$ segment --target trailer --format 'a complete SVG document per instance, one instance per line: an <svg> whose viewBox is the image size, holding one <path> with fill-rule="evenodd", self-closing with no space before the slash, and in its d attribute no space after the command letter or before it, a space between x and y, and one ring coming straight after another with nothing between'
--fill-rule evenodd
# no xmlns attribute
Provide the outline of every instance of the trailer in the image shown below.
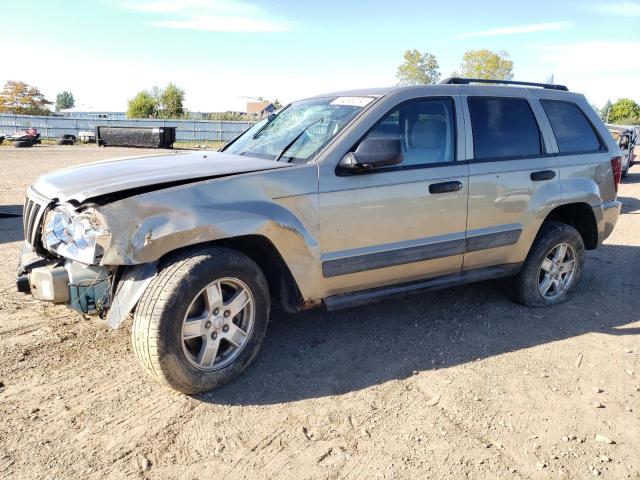
<svg viewBox="0 0 640 480"><path fill-rule="evenodd" d="M176 138L176 127L132 127L110 126L98 126L96 129L96 138L99 146L119 146L172 149Z"/></svg>

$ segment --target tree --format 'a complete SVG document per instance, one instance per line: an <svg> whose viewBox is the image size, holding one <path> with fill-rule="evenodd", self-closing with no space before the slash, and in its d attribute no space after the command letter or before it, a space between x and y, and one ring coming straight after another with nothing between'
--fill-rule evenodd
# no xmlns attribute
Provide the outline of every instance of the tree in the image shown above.
<svg viewBox="0 0 640 480"><path fill-rule="evenodd" d="M623 98L616 101L611 107L608 121L609 123L632 124L640 123L640 106L633 100L627 98Z"/></svg>
<svg viewBox="0 0 640 480"><path fill-rule="evenodd" d="M17 114L40 115L48 115L52 112L46 107L53 103L47 100L37 87L29 85L24 82L10 80L6 82L0 95L0 112L7 112Z"/></svg>
<svg viewBox="0 0 640 480"><path fill-rule="evenodd" d="M183 106L185 92L174 83L169 83L165 89L155 86L148 90L144 90L138 93L133 99L129 100L129 107L127 113L128 118L179 118L184 117L186 111Z"/></svg>
<svg viewBox="0 0 640 480"><path fill-rule="evenodd" d="M607 101L600 111L599 111L601 119L605 122L608 122L608 119L612 105L612 102L608 99Z"/></svg>
<svg viewBox="0 0 640 480"><path fill-rule="evenodd" d="M160 115L164 118L181 118L184 114L184 109L183 104L185 93L183 90L173 83L169 83L165 89L160 93Z"/></svg>
<svg viewBox="0 0 640 480"><path fill-rule="evenodd" d="M64 110L67 109L75 107L75 101L74 97L72 93L68 91L63 91L58 93L56 97L55 107L56 111Z"/></svg>
<svg viewBox="0 0 640 480"><path fill-rule="evenodd" d="M504 51L494 52L486 48L481 50L471 50L466 52L463 57L463 61L461 65L461 76L468 78L493 79L496 80L509 80L513 78L513 62L508 59L509 55Z"/></svg>
<svg viewBox="0 0 640 480"><path fill-rule="evenodd" d="M157 110L157 101L148 90L143 90L137 94L134 98L129 100L128 104L127 117L130 118L152 118L156 116Z"/></svg>
<svg viewBox="0 0 640 480"><path fill-rule="evenodd" d="M404 62L398 67L396 76L400 85L436 84L440 79L440 74L438 61L434 55L427 52L421 54L418 50L414 49L405 51L404 56Z"/></svg>

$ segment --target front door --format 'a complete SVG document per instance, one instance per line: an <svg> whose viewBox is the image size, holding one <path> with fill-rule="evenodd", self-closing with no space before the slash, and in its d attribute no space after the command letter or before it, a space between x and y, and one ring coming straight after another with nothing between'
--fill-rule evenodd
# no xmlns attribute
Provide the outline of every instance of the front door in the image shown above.
<svg viewBox="0 0 640 480"><path fill-rule="evenodd" d="M356 174L348 174L336 168L335 173L326 170L320 176L319 192L320 232L322 251L322 268L327 295L435 276L456 273L461 270L465 241L468 190L467 179L468 165L457 161L457 138L463 131L455 131L462 113L452 97L410 99L391 109L361 138L391 138L400 140L403 148L403 161L398 165L371 170ZM357 149L357 142L350 151Z"/></svg>

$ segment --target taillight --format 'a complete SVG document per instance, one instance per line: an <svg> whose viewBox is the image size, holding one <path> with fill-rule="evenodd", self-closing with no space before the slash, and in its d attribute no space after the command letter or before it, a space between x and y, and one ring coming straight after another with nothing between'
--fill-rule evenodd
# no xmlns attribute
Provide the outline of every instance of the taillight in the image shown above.
<svg viewBox="0 0 640 480"><path fill-rule="evenodd" d="M622 163L621 158L622 157L619 156L611 158L611 164L613 173L614 185L616 193L618 192L618 186L621 180L622 168L621 169Z"/></svg>

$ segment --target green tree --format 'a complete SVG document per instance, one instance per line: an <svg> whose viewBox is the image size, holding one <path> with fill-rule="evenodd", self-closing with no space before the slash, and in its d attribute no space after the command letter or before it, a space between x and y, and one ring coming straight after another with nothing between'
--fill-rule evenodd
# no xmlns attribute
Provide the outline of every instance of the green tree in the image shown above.
<svg viewBox="0 0 640 480"><path fill-rule="evenodd" d="M184 114L184 109L183 104L185 93L183 90L173 83L169 83L165 89L160 93L160 116L164 118L181 118Z"/></svg>
<svg viewBox="0 0 640 480"><path fill-rule="evenodd" d="M434 55L427 52L421 53L416 49L404 51L404 62L398 67L396 76L400 85L409 85L434 84L438 82L441 76L437 59Z"/></svg>
<svg viewBox="0 0 640 480"><path fill-rule="evenodd" d="M461 76L468 78L472 78L502 80L511 80L513 77L513 62L508 59L509 54L504 51L494 52L486 48L481 50L471 50L466 52L463 57L463 61L461 65Z"/></svg>
<svg viewBox="0 0 640 480"><path fill-rule="evenodd" d="M4 112L17 114L40 115L49 115L51 112L47 107L53 103L47 100L37 87L29 85L25 82L8 80L0 93L0 112Z"/></svg>
<svg viewBox="0 0 640 480"><path fill-rule="evenodd" d="M74 97L72 93L68 91L63 91L58 93L56 97L55 107L56 111L64 110L67 109L75 107L75 101Z"/></svg>
<svg viewBox="0 0 640 480"><path fill-rule="evenodd" d="M144 90L138 93L133 99L129 100L129 106L127 114L128 118L180 118L184 117L186 113L183 104L185 94L183 90L173 83L169 83L164 89L155 86L148 90Z"/></svg>
<svg viewBox="0 0 640 480"><path fill-rule="evenodd" d="M640 123L640 106L633 100L627 98L623 98L616 101L611 107L609 117L609 123L630 124L635 124Z"/></svg>
<svg viewBox="0 0 640 480"><path fill-rule="evenodd" d="M153 96L148 90L143 90L137 94L134 98L129 100L128 103L127 118L153 118L156 116L158 107L156 99Z"/></svg>

